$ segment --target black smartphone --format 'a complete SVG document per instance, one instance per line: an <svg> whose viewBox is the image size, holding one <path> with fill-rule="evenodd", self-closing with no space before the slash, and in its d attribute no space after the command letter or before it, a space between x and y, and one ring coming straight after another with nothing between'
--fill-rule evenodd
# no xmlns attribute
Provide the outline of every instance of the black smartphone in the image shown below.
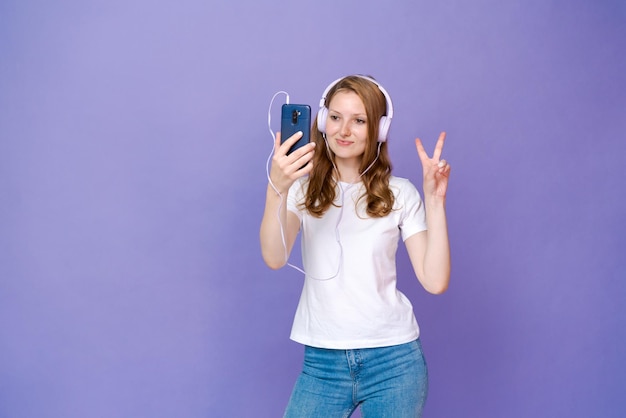
<svg viewBox="0 0 626 418"><path fill-rule="evenodd" d="M311 110L309 105L299 104L283 104L281 111L281 143L285 142L289 138L298 131L302 131L303 135L288 151L287 154L288 155L297 149L305 145L310 142L311 118Z"/></svg>

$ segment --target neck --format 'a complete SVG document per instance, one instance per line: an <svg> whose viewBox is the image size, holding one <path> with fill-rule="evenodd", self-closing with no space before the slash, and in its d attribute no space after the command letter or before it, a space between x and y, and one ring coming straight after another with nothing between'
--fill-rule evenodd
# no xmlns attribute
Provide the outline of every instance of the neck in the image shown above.
<svg viewBox="0 0 626 418"><path fill-rule="evenodd" d="M360 160L352 160L348 161L344 160L335 162L338 165L334 165L336 172L338 176L338 180L349 183L356 183L365 173L369 171L374 164L378 159L380 155L381 144L379 141L376 157L365 170L360 174L359 169L361 162Z"/></svg>
<svg viewBox="0 0 626 418"><path fill-rule="evenodd" d="M338 180L347 183L355 183L360 179L361 175L359 172L360 161L347 161L335 160L335 173Z"/></svg>

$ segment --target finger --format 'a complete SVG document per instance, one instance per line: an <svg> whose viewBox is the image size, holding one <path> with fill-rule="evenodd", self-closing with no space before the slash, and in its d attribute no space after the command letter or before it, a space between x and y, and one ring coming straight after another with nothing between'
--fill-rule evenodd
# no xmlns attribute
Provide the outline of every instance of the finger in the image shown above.
<svg viewBox="0 0 626 418"><path fill-rule="evenodd" d="M299 174L304 175L308 174L312 171L313 167L313 163L312 160L310 160L302 167L298 170Z"/></svg>
<svg viewBox="0 0 626 418"><path fill-rule="evenodd" d="M441 160L438 164L438 173L443 175L447 177L449 175L451 168L450 164L445 161L446 160Z"/></svg>
<svg viewBox="0 0 626 418"><path fill-rule="evenodd" d="M300 130L290 137L285 140L285 141L281 143L282 140L282 136L280 132L277 132L276 137L277 137L276 142L277 148L277 155L286 155L291 146L297 142L297 140L301 138L303 134Z"/></svg>
<svg viewBox="0 0 626 418"><path fill-rule="evenodd" d="M428 160L429 158L426 152L420 139L416 138L415 142L417 151L420 159L422 161Z"/></svg>
<svg viewBox="0 0 626 418"><path fill-rule="evenodd" d="M275 139L274 147L274 151L277 151L280 146L281 136L281 132L276 132Z"/></svg>
<svg viewBox="0 0 626 418"><path fill-rule="evenodd" d="M446 135L446 132L441 132L437 141L433 155L433 159L438 160L439 160L442 153Z"/></svg>
<svg viewBox="0 0 626 418"><path fill-rule="evenodd" d="M299 165L302 165L312 158L316 145L314 142L310 142L298 148L291 152L288 156L292 159L294 163L300 163L302 158L306 156L306 161Z"/></svg>
<svg viewBox="0 0 626 418"><path fill-rule="evenodd" d="M303 136L303 132L302 131L298 131L284 141L284 144L288 144L289 147L294 144Z"/></svg>
<svg viewBox="0 0 626 418"><path fill-rule="evenodd" d="M310 142L294 151L290 155L294 160L293 164L299 164L299 166L303 166L305 164L309 161L313 159L316 144L314 142Z"/></svg>

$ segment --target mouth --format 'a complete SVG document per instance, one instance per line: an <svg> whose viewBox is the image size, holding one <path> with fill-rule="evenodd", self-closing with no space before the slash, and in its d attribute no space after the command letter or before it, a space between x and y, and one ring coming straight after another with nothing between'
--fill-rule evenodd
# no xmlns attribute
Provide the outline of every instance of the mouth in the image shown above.
<svg viewBox="0 0 626 418"><path fill-rule="evenodd" d="M338 139L336 139L336 143L340 146L348 146L352 144L352 142L351 141L347 141Z"/></svg>

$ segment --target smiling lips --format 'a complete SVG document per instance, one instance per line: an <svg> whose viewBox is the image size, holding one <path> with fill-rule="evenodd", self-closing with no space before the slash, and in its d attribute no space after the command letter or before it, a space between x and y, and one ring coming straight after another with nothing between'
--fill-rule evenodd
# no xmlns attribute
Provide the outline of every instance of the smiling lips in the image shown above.
<svg viewBox="0 0 626 418"><path fill-rule="evenodd" d="M336 143L341 146L348 146L352 144L354 142L342 140L336 139Z"/></svg>

